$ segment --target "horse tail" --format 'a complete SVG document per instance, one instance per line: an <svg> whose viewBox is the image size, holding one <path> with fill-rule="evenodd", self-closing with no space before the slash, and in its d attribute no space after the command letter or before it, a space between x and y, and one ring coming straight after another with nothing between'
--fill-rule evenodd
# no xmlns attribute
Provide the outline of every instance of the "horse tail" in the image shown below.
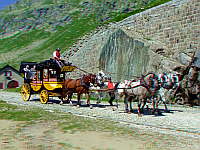
<svg viewBox="0 0 200 150"><path fill-rule="evenodd" d="M114 91L116 91L118 89L118 85L122 82L117 82L114 87Z"/></svg>

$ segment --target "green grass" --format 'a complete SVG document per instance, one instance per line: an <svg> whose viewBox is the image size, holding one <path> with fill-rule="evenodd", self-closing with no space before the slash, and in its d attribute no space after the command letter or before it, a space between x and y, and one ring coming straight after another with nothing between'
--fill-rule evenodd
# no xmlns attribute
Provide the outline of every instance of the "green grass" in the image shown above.
<svg viewBox="0 0 200 150"><path fill-rule="evenodd" d="M21 92L21 87L17 88L4 89L3 91L12 92L22 93Z"/></svg>
<svg viewBox="0 0 200 150"><path fill-rule="evenodd" d="M25 107L18 106L9 104L4 101L0 100L0 119L5 119L17 121L26 121L41 120L51 120L52 117L56 118L57 116L50 113L44 110L39 108Z"/></svg>
<svg viewBox="0 0 200 150"><path fill-rule="evenodd" d="M133 11L129 12L125 14L120 15L115 17L111 20L109 22L115 21L116 22L121 21L126 18L133 15L147 10L154 7L168 2L172 0L152 0L149 4L145 5L143 5Z"/></svg>
<svg viewBox="0 0 200 150"><path fill-rule="evenodd" d="M43 121L41 120L49 121L60 120L58 124L58 127L64 132L74 131L72 132L81 131L113 131L121 129L122 128L117 126L117 122L111 122L107 120L101 119L93 119L76 116L70 113L64 113L64 114L56 110L53 111L55 112L48 112L41 108L35 107L20 106L6 103L5 101L0 100L0 119L4 119L18 121L28 121L27 125L28 124L34 124L35 121Z"/></svg>
<svg viewBox="0 0 200 150"><path fill-rule="evenodd" d="M135 10L125 14L122 14L119 10L119 13L111 9L111 5L107 5L103 2L98 0L90 3L91 6L99 6L92 9L88 9L84 14L80 11L86 7L82 5L76 5L80 3L80 0L75 1L70 1L68 10L70 10L72 6L78 10L68 14L67 15L71 17L71 24L61 25L58 24L53 27L49 25L39 28L31 30L20 32L8 38L0 39L0 52L3 53L12 54L16 52L16 55L3 59L0 64L0 68L8 64L18 69L21 61L33 61L40 62L50 58L53 52L57 47L61 47L62 51L63 52L69 49L72 45L78 41L78 38L82 37L96 28L101 23L106 23L114 21L120 21L132 15L153 7L169 1L170 0L152 0L150 4L144 5L140 0L135 6ZM28 8L24 4L24 7L21 5L16 8L18 10L24 10L19 13L6 14L7 10L3 10L0 16L5 20L11 20L14 18L32 18L36 19L38 17L28 13L35 9L34 7ZM44 0L41 4L40 8L44 8L43 5L45 5L45 8L52 6L53 0ZM62 4L66 4L66 1L59 0L53 7L59 6ZM16 22L11 22L14 31L15 26L20 26L24 25ZM110 18L102 22L102 18ZM33 42L41 42L38 46ZM62 14L63 18L67 16L62 13ZM119 2L121 6L125 4ZM52 28L53 32L47 28ZM3 28L0 32L4 32ZM145 9L139 9L143 7ZM12 12L10 9L8 12ZM26 8L25 10L22 9Z"/></svg>

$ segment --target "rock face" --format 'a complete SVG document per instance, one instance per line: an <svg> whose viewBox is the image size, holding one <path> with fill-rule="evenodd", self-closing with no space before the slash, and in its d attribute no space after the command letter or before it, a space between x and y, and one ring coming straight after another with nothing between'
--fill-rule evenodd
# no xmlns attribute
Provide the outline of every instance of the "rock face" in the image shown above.
<svg viewBox="0 0 200 150"><path fill-rule="evenodd" d="M107 71L112 73L113 80L120 81L126 79L136 78L141 76L141 74L145 74L149 72L159 73L164 72L172 72L176 68L180 68L179 71L183 71L181 70L184 69L184 65L175 60L164 55L170 51L165 47L155 41L150 41L143 39L141 35L136 32L131 32L127 30L123 29L119 29L110 36L107 42L104 46L99 57L99 67L104 69ZM166 52L164 53L160 53L161 50Z"/></svg>
<svg viewBox="0 0 200 150"><path fill-rule="evenodd" d="M114 73L112 76L113 76L113 78L117 80L128 79L132 76L140 76L142 72L143 73L147 72L147 67L149 63L149 57L148 52L149 50L148 45L139 40L129 36L121 29L119 29L114 33L110 36L107 42L104 46L101 52L99 59L99 68L103 68L109 72Z"/></svg>
<svg viewBox="0 0 200 150"><path fill-rule="evenodd" d="M172 72L176 69L177 72L181 72L185 67L184 65L177 60L170 57L170 50L166 47L161 44L157 41L148 40L144 39L141 34L132 30L127 30L123 28L117 27L112 26L105 31L97 34L90 39L88 43L84 43L82 48L75 54L71 57L70 61L75 65L91 73L96 73L100 69L104 71L107 75L112 77L113 81L118 82L116 81L121 81L125 79L131 79L136 78L134 79L140 78L141 74L145 74L149 72L158 73L167 72L165 73ZM77 72L72 73L73 77L77 77ZM80 63L80 59L84 63ZM82 73L78 71L78 75Z"/></svg>

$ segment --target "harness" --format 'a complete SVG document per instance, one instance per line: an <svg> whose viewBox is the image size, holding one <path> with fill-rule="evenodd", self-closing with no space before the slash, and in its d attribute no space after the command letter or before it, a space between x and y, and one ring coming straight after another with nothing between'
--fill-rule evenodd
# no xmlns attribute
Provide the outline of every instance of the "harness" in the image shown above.
<svg viewBox="0 0 200 150"><path fill-rule="evenodd" d="M152 93L156 91L157 89L157 87L155 87L152 85L153 81L152 82L152 77L150 77L150 82L148 85L144 79L145 76L143 75L142 74L140 81L141 86L145 87L148 91ZM155 75L156 74L150 73L151 74ZM147 76L148 75L150 74L145 75Z"/></svg>

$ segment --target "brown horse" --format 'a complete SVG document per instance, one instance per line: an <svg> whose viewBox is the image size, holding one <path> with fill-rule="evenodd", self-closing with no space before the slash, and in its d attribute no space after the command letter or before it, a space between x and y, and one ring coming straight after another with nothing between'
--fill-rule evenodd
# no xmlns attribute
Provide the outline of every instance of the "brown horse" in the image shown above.
<svg viewBox="0 0 200 150"><path fill-rule="evenodd" d="M89 95L89 90L90 84L95 84L97 83L97 79L96 75L90 74L88 75L83 75L81 78L77 79L68 79L64 82L63 87L63 91L61 99L63 103L63 99L68 95L68 98L70 101L71 106L73 106L72 103L71 98L73 94L73 93L77 93L78 94L77 101L77 106L78 108L80 104L81 106L80 99L81 94L85 93L86 95L87 101L87 105L89 105L92 109L92 106L90 106Z"/></svg>

